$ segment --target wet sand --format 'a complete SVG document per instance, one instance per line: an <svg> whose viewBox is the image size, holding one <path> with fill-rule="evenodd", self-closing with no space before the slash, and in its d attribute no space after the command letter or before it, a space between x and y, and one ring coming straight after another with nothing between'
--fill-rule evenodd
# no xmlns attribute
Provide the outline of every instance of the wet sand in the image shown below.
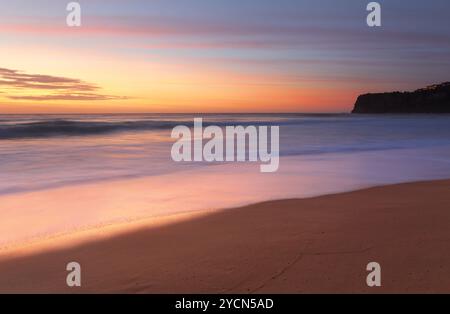
<svg viewBox="0 0 450 314"><path fill-rule="evenodd" d="M67 241L67 238L76 239L76 235L60 237L51 241L51 245L45 242L29 245L25 254L19 247L0 256L0 292L54 292L73 293L77 292L96 293L106 292L143 293L277 293L349 292L374 293L450 292L450 180L391 185L313 198L271 201L238 208L217 211L159 224L147 222L109 234L107 229L99 229L79 242ZM66 285L66 263L78 261L82 268L82 287L69 289ZM366 264L377 261L381 266L381 287L369 288L366 284Z"/></svg>

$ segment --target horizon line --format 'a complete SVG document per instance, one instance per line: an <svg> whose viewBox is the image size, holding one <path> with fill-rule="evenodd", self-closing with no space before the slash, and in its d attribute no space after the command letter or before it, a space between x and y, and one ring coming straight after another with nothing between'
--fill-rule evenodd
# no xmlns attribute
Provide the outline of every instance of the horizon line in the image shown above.
<svg viewBox="0 0 450 314"><path fill-rule="evenodd" d="M231 114L243 114L241 115L250 114L261 114L265 115L274 114L287 114L285 115L294 114L306 114L317 115L340 114L351 114L351 112L344 111L340 112L106 112L84 113L80 112L74 113L67 113L62 112L56 113L0 113L0 115L54 115L131 115L154 114L164 114L168 115L172 114L174 115L178 114L191 115L199 114L206 115Z"/></svg>

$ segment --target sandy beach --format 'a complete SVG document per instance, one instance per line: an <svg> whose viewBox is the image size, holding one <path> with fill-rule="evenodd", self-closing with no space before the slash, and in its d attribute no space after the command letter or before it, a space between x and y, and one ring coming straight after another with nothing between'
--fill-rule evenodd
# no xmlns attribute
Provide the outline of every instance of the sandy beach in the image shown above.
<svg viewBox="0 0 450 314"><path fill-rule="evenodd" d="M0 37L4 44L0 52L0 294L150 294L164 310L241 311L263 309L262 303L251 296L218 302L222 295L245 295L299 294L450 294L450 1L410 0L406 9L402 1L252 0L180 1L69 1L47 0L43 1L5 1L0 12ZM282 301L264 305L265 310L282 310L293 306ZM219 294L213 298L195 298L205 294ZM293 299L295 309L305 305Z"/></svg>
<svg viewBox="0 0 450 314"><path fill-rule="evenodd" d="M222 210L158 224L147 222L121 232L113 232L108 236L74 244L67 240L78 236L64 236L34 244L27 254L21 254L19 248L3 254L0 259L0 292L116 293L282 293L343 292L376 293L450 292L450 180L391 185L313 198L271 201L233 209ZM66 284L66 264L72 261L80 262L82 269L82 288L68 288ZM377 261L382 267L382 287L370 288L366 286L366 264Z"/></svg>

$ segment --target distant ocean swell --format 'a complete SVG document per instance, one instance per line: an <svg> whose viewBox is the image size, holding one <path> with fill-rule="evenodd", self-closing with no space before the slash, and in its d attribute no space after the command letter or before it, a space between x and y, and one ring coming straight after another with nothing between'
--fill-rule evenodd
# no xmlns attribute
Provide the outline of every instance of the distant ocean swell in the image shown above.
<svg viewBox="0 0 450 314"><path fill-rule="evenodd" d="M62 119L10 124L0 124L0 139L40 138L44 137L61 136L77 136L101 134L113 132L130 131L162 130L167 129L171 129L181 124L189 126L193 126L194 115L191 120L166 120L162 121L150 120L126 121L84 121L62 120ZM240 125L244 126L253 125L286 125L299 123L299 120L291 120L287 119L278 121L269 120L247 120L213 121L204 121L204 127L211 125L215 125L223 127L230 125ZM303 123L309 123L313 121L303 121ZM315 124L321 121L314 121Z"/></svg>
<svg viewBox="0 0 450 314"><path fill-rule="evenodd" d="M234 125L280 125L280 157L300 156L298 172L306 171L312 176L332 175L335 171L350 178L355 175L365 176L367 171L370 177L393 176L400 170L406 172L397 176L415 179L445 177L450 173L450 115L361 115L339 114L167 114L116 115L0 115L0 194L6 194L44 189L53 187L122 178L132 178L146 176L156 176L211 165L207 163L174 163L170 156L172 141L170 137L170 130L177 125L193 126L194 117L202 117L204 127L211 125L223 126ZM336 163L336 168L325 168L326 164L333 164L339 158L352 161L344 165ZM280 168L292 175L301 175L286 169L286 163L282 160ZM369 165L362 155L376 155L380 157L371 159ZM309 170L309 163L316 162L322 166ZM375 171L371 170L378 161L382 162Z"/></svg>

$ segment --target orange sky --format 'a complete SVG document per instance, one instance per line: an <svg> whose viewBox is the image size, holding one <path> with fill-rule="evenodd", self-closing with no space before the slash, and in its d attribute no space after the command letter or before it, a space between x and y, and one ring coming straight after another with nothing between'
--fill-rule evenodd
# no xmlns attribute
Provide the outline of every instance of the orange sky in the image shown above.
<svg viewBox="0 0 450 314"><path fill-rule="evenodd" d="M87 50L74 50L64 49L54 50L37 46L26 48L21 47L16 50L12 48L0 51L0 59L9 61L4 69L16 71L16 76L26 75L35 80L32 86L5 86L0 95L0 111L6 113L73 113L84 112L88 113L115 112L254 112L339 111L354 101L355 91L344 86L335 88L305 81L299 82L281 73L270 74L244 73L231 70L223 66L211 64L203 64L178 63L163 59L143 61L116 56L105 55ZM44 88L39 80L39 75L79 80L84 84L92 84L97 88L91 93L101 97L95 100L91 97L53 97L55 95L65 95L70 91L72 96L80 92L76 89L64 91ZM39 58L27 58L31 51ZM11 76L2 79L11 81Z"/></svg>
<svg viewBox="0 0 450 314"><path fill-rule="evenodd" d="M299 1L281 0L277 2L262 0L243 4L236 0L197 0L111 1L95 0L82 3L82 27L67 27L65 4L58 0L37 1L35 6L29 6L25 1L19 0L4 5L0 14L0 113L69 113L160 112L349 112L359 94L368 92L413 89L447 80L449 57L447 18L440 10L416 19L416 23L425 27L411 31L407 20L399 18L377 31L364 25L365 9L351 2L338 6L335 1ZM401 8L394 5L388 11L401 18ZM412 9L423 12L422 4L414 2Z"/></svg>

